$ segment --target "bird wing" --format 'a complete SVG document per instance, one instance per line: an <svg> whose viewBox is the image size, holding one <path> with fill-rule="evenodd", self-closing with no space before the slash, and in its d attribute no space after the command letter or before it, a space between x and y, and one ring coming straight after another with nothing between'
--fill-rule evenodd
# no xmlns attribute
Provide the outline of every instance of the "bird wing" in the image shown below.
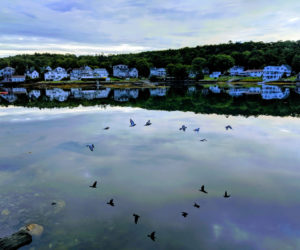
<svg viewBox="0 0 300 250"><path fill-rule="evenodd" d="M130 124L133 125L134 125L134 122L131 118L130 120Z"/></svg>
<svg viewBox="0 0 300 250"><path fill-rule="evenodd" d="M150 234L152 236L150 237L155 237L155 231Z"/></svg>

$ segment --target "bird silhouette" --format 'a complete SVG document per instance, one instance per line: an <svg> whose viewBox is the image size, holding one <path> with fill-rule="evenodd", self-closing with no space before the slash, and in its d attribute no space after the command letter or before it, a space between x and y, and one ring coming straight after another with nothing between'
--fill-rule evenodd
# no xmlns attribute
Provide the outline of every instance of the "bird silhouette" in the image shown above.
<svg viewBox="0 0 300 250"><path fill-rule="evenodd" d="M136 125L132 119L130 119L130 127L132 127L136 126Z"/></svg>
<svg viewBox="0 0 300 250"><path fill-rule="evenodd" d="M187 212L183 212L181 213L184 218L185 218L189 215L188 214Z"/></svg>
<svg viewBox="0 0 300 250"><path fill-rule="evenodd" d="M198 128L194 129L195 132L199 132L200 130L200 128Z"/></svg>
<svg viewBox="0 0 300 250"><path fill-rule="evenodd" d="M207 194L207 192L204 187L204 185L202 185L200 190L198 191L200 191Z"/></svg>
<svg viewBox="0 0 300 250"><path fill-rule="evenodd" d="M202 142L206 142L208 140L204 139L199 140Z"/></svg>
<svg viewBox="0 0 300 250"><path fill-rule="evenodd" d="M224 198L228 198L232 195L229 195L228 196L227 191L225 191Z"/></svg>
<svg viewBox="0 0 300 250"><path fill-rule="evenodd" d="M155 231L150 234L146 236L148 237L153 241L155 241L156 237L155 235Z"/></svg>
<svg viewBox="0 0 300 250"><path fill-rule="evenodd" d="M137 224L140 217L139 215L135 214L133 214L134 218L135 225L136 224Z"/></svg>
<svg viewBox="0 0 300 250"><path fill-rule="evenodd" d="M85 146L87 147L92 151L94 151L94 147L95 148L94 144L89 144Z"/></svg>
<svg viewBox="0 0 300 250"><path fill-rule="evenodd" d="M152 124L149 119L144 126L150 126Z"/></svg>
<svg viewBox="0 0 300 250"><path fill-rule="evenodd" d="M94 184L88 187L95 188L97 187L97 181L96 181L93 183Z"/></svg>
<svg viewBox="0 0 300 250"><path fill-rule="evenodd" d="M194 207L197 208L201 208L199 207L201 206L196 203L194 203Z"/></svg>
<svg viewBox="0 0 300 250"><path fill-rule="evenodd" d="M228 125L225 127L227 131L229 129L232 130L232 127L229 125Z"/></svg>
<svg viewBox="0 0 300 250"><path fill-rule="evenodd" d="M183 130L185 133L185 130L188 128L184 125L182 125L182 127L178 130Z"/></svg>
<svg viewBox="0 0 300 250"><path fill-rule="evenodd" d="M110 129L110 127L105 127L104 130L106 130Z"/></svg>
<svg viewBox="0 0 300 250"><path fill-rule="evenodd" d="M53 206L57 204L56 202L52 202L51 205Z"/></svg>
<svg viewBox="0 0 300 250"><path fill-rule="evenodd" d="M113 199L112 199L108 202L106 203L111 206L115 206L114 201L113 203Z"/></svg>

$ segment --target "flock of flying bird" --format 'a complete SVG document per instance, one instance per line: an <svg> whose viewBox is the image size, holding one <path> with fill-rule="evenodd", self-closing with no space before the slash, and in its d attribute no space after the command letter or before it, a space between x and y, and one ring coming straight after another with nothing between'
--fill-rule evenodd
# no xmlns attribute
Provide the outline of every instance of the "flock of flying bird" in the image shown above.
<svg viewBox="0 0 300 250"><path fill-rule="evenodd" d="M148 237L153 241L155 241L156 237L156 233L155 231L146 236ZM133 214L134 219L134 223L137 224L140 217L139 215L135 214ZM206 194L209 193L205 190L205 186L203 184L199 190L199 191ZM115 206L114 199L110 199L110 201L105 204L112 206L113 207ZM89 144L85 146L88 147L93 152L95 147L94 144ZM97 181L96 181L90 186L88 187L92 188L97 188ZM136 126L136 125L132 119L130 119L130 127L132 127ZM185 125L181 125L183 126L178 129L185 132L187 128ZM230 198L231 195L228 194L226 190L223 196L225 198ZM181 214L185 219L188 215L188 213L186 212L181 212ZM144 126L149 126L152 124L149 119ZM200 207L200 205L195 202L193 206L199 209ZM228 125L224 128L227 130L231 129L233 128L229 125ZM197 128L193 130L196 132L200 132L200 128ZM104 130L106 130L110 129L110 127L105 127ZM207 141L206 139L201 139L202 142ZM53 202L52 205L55 205Z"/></svg>

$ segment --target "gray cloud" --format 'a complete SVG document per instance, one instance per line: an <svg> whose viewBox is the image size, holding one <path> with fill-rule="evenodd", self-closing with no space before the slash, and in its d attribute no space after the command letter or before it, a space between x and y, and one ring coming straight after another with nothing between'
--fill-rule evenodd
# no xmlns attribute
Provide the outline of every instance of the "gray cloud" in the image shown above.
<svg viewBox="0 0 300 250"><path fill-rule="evenodd" d="M213 44L230 41L245 41L252 40L256 41L293 40L299 40L300 22L299 16L300 6L296 0L291 0L287 2L283 0L274 0L271 5L265 1L230 0L226 1L217 0L207 1L191 0L165 1L105 0L101 1L93 0L72 0L68 1L54 0L37 1L3 0L0 12L0 56L20 53L43 52L47 51L52 52L83 54L136 52L145 50L184 47L202 44ZM18 44L24 45L20 48Z"/></svg>

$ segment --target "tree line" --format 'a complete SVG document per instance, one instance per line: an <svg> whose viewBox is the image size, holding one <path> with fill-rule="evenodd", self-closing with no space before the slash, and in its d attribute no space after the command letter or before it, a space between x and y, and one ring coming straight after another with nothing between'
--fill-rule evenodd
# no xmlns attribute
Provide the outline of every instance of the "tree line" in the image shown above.
<svg viewBox="0 0 300 250"><path fill-rule="evenodd" d="M85 66L106 68L112 74L112 65L125 64L131 67L136 67L139 71L139 75L143 77L148 77L151 67L166 68L169 75L178 78L185 78L189 72L197 73L197 77L202 78L202 69L207 68L211 71L219 71L224 72L234 65L244 66L247 69L261 69L265 66L270 65L278 65L287 64L291 66L294 73L300 72L300 41L281 41L268 43L251 41L249 42L238 42L234 43L230 42L224 44L199 46L191 48L172 49L157 51L150 51L138 53L111 55L92 55L78 56L71 54L56 54L44 53L42 54L36 53L32 55L18 55L4 58L0 58L0 69L8 66L15 67L17 74L23 74L27 70L34 69L43 74L44 67L49 65L53 68L60 66L69 69Z"/></svg>

